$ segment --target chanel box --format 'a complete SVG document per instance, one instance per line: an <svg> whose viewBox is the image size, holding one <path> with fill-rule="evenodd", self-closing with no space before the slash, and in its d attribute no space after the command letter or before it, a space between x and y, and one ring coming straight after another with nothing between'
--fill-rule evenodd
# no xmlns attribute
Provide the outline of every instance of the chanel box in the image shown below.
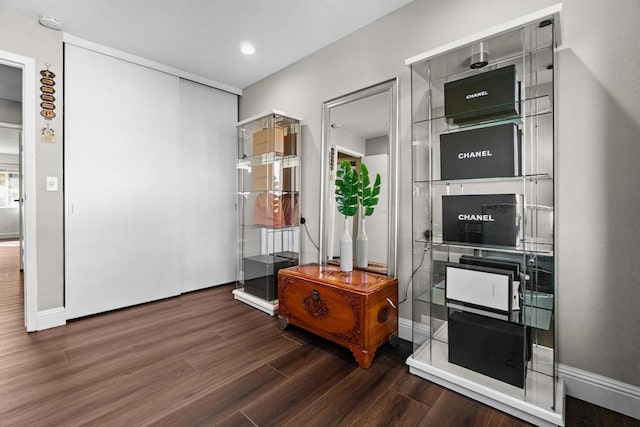
<svg viewBox="0 0 640 427"><path fill-rule="evenodd" d="M516 124L509 123L440 135L440 152L441 180L447 180L521 176L521 134Z"/></svg>
<svg viewBox="0 0 640 427"><path fill-rule="evenodd" d="M283 268L287 268L297 264L294 260L271 255L258 255L244 258L244 288L245 292L269 301L277 299L277 283L278 271Z"/></svg>
<svg viewBox="0 0 640 427"><path fill-rule="evenodd" d="M448 306L452 303L481 309L504 314L510 314L513 306L514 289L513 272L508 270L504 270L486 267L460 264L447 264L445 272L445 293Z"/></svg>
<svg viewBox="0 0 640 427"><path fill-rule="evenodd" d="M520 325L487 317L472 313L460 312L455 312L449 315L448 324L448 336L449 362L494 378L523 389L526 374L525 363L530 358L531 350L530 327L525 335L524 328Z"/></svg>
<svg viewBox="0 0 640 427"><path fill-rule="evenodd" d="M517 80L515 64L505 67L496 69L444 84L445 106L445 116L455 124L467 124L487 120L507 117L520 114L519 97L519 86Z"/></svg>
<svg viewBox="0 0 640 427"><path fill-rule="evenodd" d="M520 262L507 259L499 259L486 257L466 255L462 255L459 260L460 264L490 268L509 271L512 273L513 279L511 303L511 310L515 311L520 309L520 289L522 277L522 271Z"/></svg>
<svg viewBox="0 0 640 427"><path fill-rule="evenodd" d="M516 194L482 194L480 195L442 195L442 213L443 241L474 244L506 246L517 246L519 235L518 207L521 196Z"/></svg>

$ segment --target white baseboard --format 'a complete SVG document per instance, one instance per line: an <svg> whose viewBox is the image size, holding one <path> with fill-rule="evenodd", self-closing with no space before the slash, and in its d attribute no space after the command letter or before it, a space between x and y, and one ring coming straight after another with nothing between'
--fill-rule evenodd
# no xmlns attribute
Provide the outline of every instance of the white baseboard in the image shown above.
<svg viewBox="0 0 640 427"><path fill-rule="evenodd" d="M398 322L398 332L399 338L412 342L416 342L421 343L425 342L429 337L429 328L425 326L419 325L423 327L416 327L415 332L413 329L413 324L411 320L406 318L399 317ZM414 340L414 332L416 335L417 340Z"/></svg>
<svg viewBox="0 0 640 427"><path fill-rule="evenodd" d="M0 233L0 239L18 239L19 237L19 233L15 232L10 232L8 233Z"/></svg>
<svg viewBox="0 0 640 427"><path fill-rule="evenodd" d="M618 381L596 374L565 365L559 364L558 369L558 376L564 380L566 394L576 398L640 420L640 387ZM399 338L412 342L414 334L412 320L404 318L398 318ZM428 339L429 331L427 327L423 327L423 330L415 330L417 338L422 342Z"/></svg>
<svg viewBox="0 0 640 427"><path fill-rule="evenodd" d="M37 321L37 330L43 330L59 326L66 325L66 311L64 307L57 307L51 309L40 311L38 312Z"/></svg>
<svg viewBox="0 0 640 427"><path fill-rule="evenodd" d="M625 383L596 374L565 365L559 364L558 369L558 376L564 380L567 395L611 410L640 420L640 387Z"/></svg>

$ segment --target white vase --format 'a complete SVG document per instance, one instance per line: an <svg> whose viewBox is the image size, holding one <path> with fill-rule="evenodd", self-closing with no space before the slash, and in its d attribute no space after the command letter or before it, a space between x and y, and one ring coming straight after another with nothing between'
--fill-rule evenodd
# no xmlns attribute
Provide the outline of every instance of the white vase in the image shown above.
<svg viewBox="0 0 640 427"><path fill-rule="evenodd" d="M356 266L359 268L368 268L368 238L366 233L365 224L365 217L362 217L356 241Z"/></svg>
<svg viewBox="0 0 640 427"><path fill-rule="evenodd" d="M342 237L340 241L340 271L351 272L353 269L353 242L351 236L349 232L349 222L347 217L345 217L345 221L344 232Z"/></svg>

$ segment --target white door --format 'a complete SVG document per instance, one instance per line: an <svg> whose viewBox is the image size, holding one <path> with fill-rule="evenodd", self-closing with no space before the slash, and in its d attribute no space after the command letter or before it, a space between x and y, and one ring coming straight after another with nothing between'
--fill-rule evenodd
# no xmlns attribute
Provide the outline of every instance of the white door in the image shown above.
<svg viewBox="0 0 640 427"><path fill-rule="evenodd" d="M185 292L235 281L237 273L236 198L236 135L234 125L237 121L237 96L185 80L180 80L180 120L181 174L179 219L181 226L181 291Z"/></svg>
<svg viewBox="0 0 640 427"><path fill-rule="evenodd" d="M365 228L369 243L368 248L368 258L370 262L388 263L389 215L388 207L389 205L389 180L384 178L381 181L381 190L378 203L372 215L366 218L366 224ZM366 164L369 171L369 176L372 184L377 172L383 177L389 177L388 166L389 156L386 154L364 156L361 161Z"/></svg>
<svg viewBox="0 0 640 427"><path fill-rule="evenodd" d="M179 149L178 136L179 78L167 74L67 44L65 50L65 205L65 304L68 319L180 294L181 289L179 256L181 239L178 220L180 197Z"/></svg>

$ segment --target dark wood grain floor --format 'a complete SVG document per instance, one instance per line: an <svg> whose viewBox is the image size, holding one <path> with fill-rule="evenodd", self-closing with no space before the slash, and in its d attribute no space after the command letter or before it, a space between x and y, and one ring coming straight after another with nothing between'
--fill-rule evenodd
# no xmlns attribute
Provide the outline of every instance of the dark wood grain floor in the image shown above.
<svg viewBox="0 0 640 427"><path fill-rule="evenodd" d="M175 426L217 425L230 426L390 426L401 425L458 426L462 425L511 426L526 425L519 420L409 374L404 363L411 346L405 342L397 348L383 347L369 370L359 369L348 351L293 327L283 333L278 329L276 320L232 299L230 285L69 322L66 326L30 334L24 333L21 279L17 266L17 249L0 246L0 426L61 426L92 425L135 426L142 425ZM639 426L637 421L570 398L567 402L567 425Z"/></svg>

